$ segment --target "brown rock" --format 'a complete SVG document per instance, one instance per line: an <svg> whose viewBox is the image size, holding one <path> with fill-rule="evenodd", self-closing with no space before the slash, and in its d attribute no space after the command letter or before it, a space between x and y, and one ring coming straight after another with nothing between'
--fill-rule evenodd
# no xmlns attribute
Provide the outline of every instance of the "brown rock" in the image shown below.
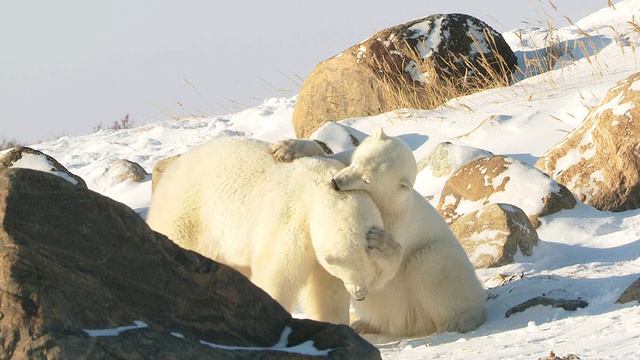
<svg viewBox="0 0 640 360"><path fill-rule="evenodd" d="M616 301L616 303L624 304L632 301L636 301L640 302L640 278L639 278L631 284L621 295Z"/></svg>
<svg viewBox="0 0 640 360"><path fill-rule="evenodd" d="M610 89L601 104L591 110L582 124L574 130L539 159L535 166L566 186L582 201L602 211L621 211L640 208L640 107L640 73L637 73L618 83Z"/></svg>
<svg viewBox="0 0 640 360"><path fill-rule="evenodd" d="M297 137L307 138L313 131L326 122L348 118L374 115L400 108L416 108L433 109L462 92L468 93L489 87L491 83L508 83L517 61L514 54L500 34L479 19L464 14L436 14L386 29L377 33L368 39L317 65L301 87L293 115L293 124Z"/></svg>
<svg viewBox="0 0 640 360"><path fill-rule="evenodd" d="M452 223L462 216L482 208L490 203L508 203L516 206L525 212L535 227L539 226L538 217L556 212L562 209L569 209L575 207L576 201L572 194L564 187L539 170L521 161L504 156L497 155L489 157L481 158L469 162L460 167L447 181L443 189L437 209L448 223Z"/></svg>
<svg viewBox="0 0 640 360"><path fill-rule="evenodd" d="M294 319L276 302L235 270L177 246L165 237L150 230L144 221L126 206L91 191L79 188L51 174L27 169L0 170L0 319L0 359L73 359L77 358L120 359L161 358L179 359L212 358L232 359L261 357L268 358L306 358L301 354L282 352L271 348L276 344L290 347L312 340L317 350L330 349L329 358L379 358L379 352L346 327ZM100 336L86 330L121 329L119 336ZM260 347L265 351L246 350L234 351L233 347ZM281 335L289 328L293 332L281 342ZM232 348L213 348L200 341Z"/></svg>
<svg viewBox="0 0 640 360"><path fill-rule="evenodd" d="M52 157L37 150L27 147L17 146L5 154L0 159L0 169L3 169L17 167L25 167L29 168L40 167L37 170L49 172L62 177L78 187L87 188L86 182L80 177L72 173L56 160ZM27 163L22 163L22 161L26 161Z"/></svg>
<svg viewBox="0 0 640 360"><path fill-rule="evenodd" d="M530 256L534 247L538 241L538 235L525 213L520 209L514 206L506 204L490 204L482 209L463 216L451 225L451 229L458 239L476 268L484 268L501 266L511 263L518 248L525 256Z"/></svg>
<svg viewBox="0 0 640 360"><path fill-rule="evenodd" d="M429 154L428 154L417 163L418 172L416 184L414 186L417 191L422 194L431 202L435 204L439 203L439 197L447 180L459 167L468 162L478 158L492 156L491 152L484 150L471 147L456 145L450 142L442 142L435 146Z"/></svg>
<svg viewBox="0 0 640 360"><path fill-rule="evenodd" d="M177 159L180 155L176 155L159 161L154 165L152 172L152 192L153 192L163 173L170 164Z"/></svg>

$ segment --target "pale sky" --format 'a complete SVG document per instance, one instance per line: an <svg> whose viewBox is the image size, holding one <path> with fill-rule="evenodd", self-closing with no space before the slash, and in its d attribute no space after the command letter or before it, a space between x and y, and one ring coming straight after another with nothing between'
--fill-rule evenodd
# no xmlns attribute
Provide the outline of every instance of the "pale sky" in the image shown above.
<svg viewBox="0 0 640 360"><path fill-rule="evenodd" d="M66 135L88 134L100 123L107 127L128 113L136 125L192 114L220 115L260 104L265 98L294 96L299 90L297 77L306 77L316 64L363 40L382 29L436 13L464 13L478 17L501 33L519 27L543 26L547 13L559 27L567 25L566 16L575 21L607 5L607 0L555 0L556 12L547 0L504 0L490 1L468 0L430 1L407 0L398 2L376 0L274 1L221 1L57 0L7 1L0 4L0 138L18 141L27 144Z"/></svg>

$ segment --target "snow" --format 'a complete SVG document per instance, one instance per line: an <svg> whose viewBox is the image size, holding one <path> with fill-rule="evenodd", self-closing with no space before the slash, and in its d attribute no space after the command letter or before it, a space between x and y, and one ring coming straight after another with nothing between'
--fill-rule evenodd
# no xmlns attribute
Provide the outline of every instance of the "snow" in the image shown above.
<svg viewBox="0 0 640 360"><path fill-rule="evenodd" d="M22 157L18 160L13 163L12 167L17 168L25 168L51 173L64 179L77 186L78 181L70 176L66 173L62 172L56 170L53 164L43 155L35 154L23 153Z"/></svg>
<svg viewBox="0 0 640 360"><path fill-rule="evenodd" d="M295 353L314 356L326 356L332 349L322 350L316 349L311 340L292 347L287 346L288 340L288 336L292 333L292 329L289 327L285 327L279 341L273 347L242 347L221 345L203 341L200 341L201 343L212 347L226 350L247 351L273 350L291 353Z"/></svg>
<svg viewBox="0 0 640 360"><path fill-rule="evenodd" d="M560 356L575 354L584 359L619 358L640 358L640 307L637 302L615 305L615 300L640 274L640 209L616 213L598 211L580 202L575 208L540 218L541 224L537 231L541 240L530 257L517 253L512 264L496 268L477 270L477 275L487 289L488 321L478 329L466 334L448 333L378 345L385 359L533 359L548 356L551 351ZM489 90L455 99L434 110L402 109L375 116L342 120L339 125L351 127L364 134L370 134L380 125L387 134L400 137L411 147L418 162L441 142L487 150L497 155L507 155L530 165L584 121L590 110L603 99L608 89L621 80L638 71L637 59L640 54L640 36L631 23L640 19L640 0L625 0L595 13L567 27L555 30L553 36L568 47L568 54L548 72L522 75L512 86ZM31 146L55 158L72 172L86 180L89 188L126 204L144 216L150 200L150 181L114 183L107 172L109 165L118 158L138 162L149 174L158 160L181 153L219 136L244 136L270 141L295 137L291 120L296 97L265 100L262 105L237 113L209 118L189 118L176 121L169 120L125 130L104 130L88 135L63 138ZM546 30L535 28L523 28L508 32L504 36L520 60L544 53ZM588 302L587 307L573 311L538 305L505 318L505 312L514 306L542 294L563 299L581 299ZM349 146L342 127L337 126L320 137L342 146ZM521 200L518 194L537 190L525 186L499 201L515 204ZM415 189L431 189L432 177L425 174L418 177ZM591 154L587 152L567 155L565 167ZM512 180L527 184L528 172L509 172ZM124 327L108 330L93 330L94 337L134 329ZM42 170L42 163L30 162L25 165ZM597 174L593 181L602 181Z"/></svg>
<svg viewBox="0 0 640 360"><path fill-rule="evenodd" d="M147 328L148 326L147 324L141 321L134 321L134 325L124 326L119 327L115 328L107 329L83 330L91 337L108 337L117 336L121 333L126 331Z"/></svg>
<svg viewBox="0 0 640 360"><path fill-rule="evenodd" d="M290 353L294 353L315 356L326 356L332 349L320 350L316 349L312 341L308 341L291 347L288 346L288 338L292 331L291 327L285 327L278 342L270 347L245 347L222 345L200 340L200 343L211 347L225 350L246 351L257 351L272 350ZM134 325L123 326L114 328L104 329L83 329L90 337L110 337L119 336L122 332L148 328L147 324L141 321L134 321ZM176 332L171 332L172 336L183 339L185 338L183 334Z"/></svg>
<svg viewBox="0 0 640 360"><path fill-rule="evenodd" d="M417 46L421 57L423 59L431 57L434 51L438 49L439 45L444 37L445 41L448 37L448 31L443 32L441 29L442 25L443 17L439 17L434 20L426 20L412 25L408 30L414 32L411 38L420 40Z"/></svg>

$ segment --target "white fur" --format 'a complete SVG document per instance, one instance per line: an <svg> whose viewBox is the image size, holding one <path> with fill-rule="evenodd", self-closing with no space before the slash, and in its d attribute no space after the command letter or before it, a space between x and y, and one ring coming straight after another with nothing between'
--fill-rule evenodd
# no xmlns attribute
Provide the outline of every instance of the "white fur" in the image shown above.
<svg viewBox="0 0 640 360"><path fill-rule="evenodd" d="M413 189L417 171L415 159L410 149L401 139L386 136L380 129L354 150L335 156L349 166L337 172L334 178L335 184L342 190L367 190L381 212L386 228L403 247L403 259L400 268L393 279L387 283L383 289L371 291L365 300L354 304L360 319L352 325L362 333L382 334L394 338L425 336L439 332L452 331L467 332L475 329L486 321L485 296L484 291L466 254L446 223L429 202ZM279 153L281 157L301 157L300 147L294 149L299 153L286 155L286 144L277 143L269 150L273 153Z"/></svg>
<svg viewBox="0 0 640 360"><path fill-rule="evenodd" d="M267 152L269 143L234 137L216 139L181 156L166 169L154 192L147 221L153 229L166 235L180 245L240 270L291 312L304 287L303 306L312 319L337 323L349 323L349 292L357 299L364 297L368 291L379 288L395 274L401 259L401 247L382 229L383 224L379 210L366 192L339 192L331 187L331 177L345 165L337 161L324 158L306 158L287 164L276 163Z"/></svg>

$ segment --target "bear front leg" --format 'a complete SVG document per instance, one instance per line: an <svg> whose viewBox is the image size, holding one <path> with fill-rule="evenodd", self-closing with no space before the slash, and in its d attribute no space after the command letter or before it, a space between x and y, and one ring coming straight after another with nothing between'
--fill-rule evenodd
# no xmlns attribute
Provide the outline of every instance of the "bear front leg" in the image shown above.
<svg viewBox="0 0 640 360"><path fill-rule="evenodd" d="M310 319L337 324L349 324L350 295L346 290L342 281L331 275L318 263L311 271L306 285L301 294L300 302L306 314Z"/></svg>
<svg viewBox="0 0 640 360"><path fill-rule="evenodd" d="M394 277L402 261L402 246L393 238L392 234L379 227L373 226L367 233L366 237L368 254L371 259L376 265L379 272L376 283L371 286L373 288L379 288Z"/></svg>
<svg viewBox="0 0 640 360"><path fill-rule="evenodd" d="M290 140L278 141L269 147L268 151L275 160L282 162L291 162L296 159L304 157L317 156L324 157L325 154L321 146L315 142L310 140L294 139L288 139Z"/></svg>

